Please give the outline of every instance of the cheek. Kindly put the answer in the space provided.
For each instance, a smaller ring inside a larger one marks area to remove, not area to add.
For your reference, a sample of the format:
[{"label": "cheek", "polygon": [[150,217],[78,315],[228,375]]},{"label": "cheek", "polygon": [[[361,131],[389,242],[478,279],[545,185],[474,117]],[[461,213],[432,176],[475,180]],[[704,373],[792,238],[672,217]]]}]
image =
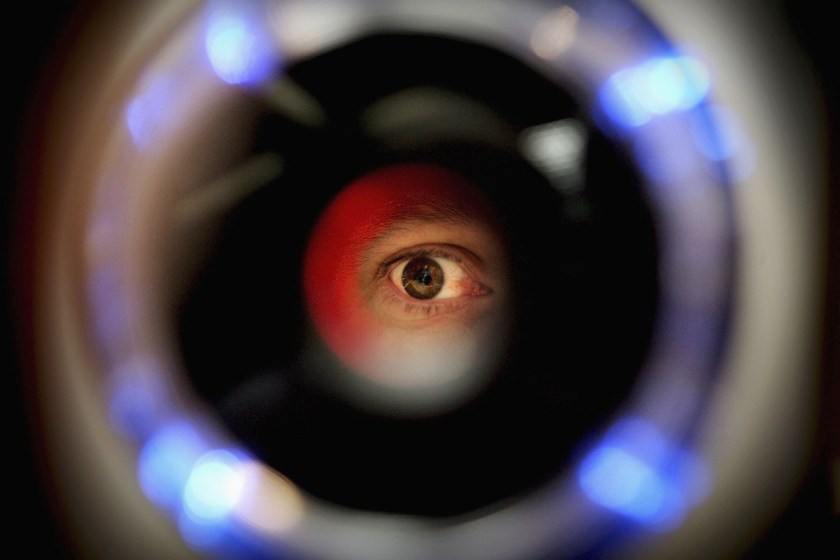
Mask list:
[{"label": "cheek", "polygon": [[[501,349],[506,348],[503,310],[489,298],[476,305],[429,320],[408,321],[400,325],[383,321],[359,300],[355,291],[352,301],[344,310],[354,309],[327,327],[322,333],[330,348],[353,373],[381,386],[400,391],[428,390],[436,387],[443,391],[454,391],[448,397],[457,397],[480,384],[499,361]],[[336,328],[340,321],[344,328]]]},{"label": "cheek", "polygon": [[[346,196],[327,210],[314,230],[304,259],[303,288],[309,315],[317,331],[335,353],[346,362],[354,362],[358,353],[363,352],[368,340],[375,336],[375,321],[364,301],[358,273],[358,263],[366,240],[376,233],[376,225],[370,221],[370,214],[365,200]],[[361,229],[359,223],[367,224]]]},{"label": "cheek", "polygon": [[480,327],[489,323],[483,322],[466,324],[454,322],[447,322],[419,331],[407,329],[374,329],[375,333],[359,365],[366,376],[384,385],[400,389],[414,389],[458,383],[470,383],[483,377],[483,372],[497,360],[492,354],[492,349],[501,347],[496,339],[499,330]]}]

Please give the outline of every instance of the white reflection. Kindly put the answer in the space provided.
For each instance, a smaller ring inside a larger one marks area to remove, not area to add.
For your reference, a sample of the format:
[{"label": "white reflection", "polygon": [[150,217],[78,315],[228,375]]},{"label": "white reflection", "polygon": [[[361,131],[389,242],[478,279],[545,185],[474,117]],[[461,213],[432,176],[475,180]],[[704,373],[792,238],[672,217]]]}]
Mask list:
[{"label": "white reflection", "polygon": [[520,144],[523,155],[550,179],[555,188],[565,192],[578,191],[582,189],[585,177],[584,173],[587,142],[586,127],[577,119],[564,119],[524,130],[521,135]]},{"label": "white reflection", "polygon": [[304,513],[304,499],[297,487],[287,479],[258,461],[243,461],[236,468],[236,477],[241,483],[241,490],[232,511],[232,516],[246,525],[266,535],[277,537],[295,528],[302,520]]},{"label": "white reflection", "polygon": [[239,500],[244,484],[242,475],[238,468],[239,460],[234,454],[226,450],[213,450],[202,456],[193,467],[186,484],[184,495],[184,506],[188,513],[195,519],[202,522],[215,522],[223,520],[233,509]]},{"label": "white reflection", "polygon": [[364,19],[364,11],[359,8],[358,3],[350,0],[300,0],[298,1],[274,2],[268,16],[268,24],[274,33],[282,42],[282,51],[292,57],[303,57],[327,46],[345,40],[356,32]]},{"label": "white reflection", "polygon": [[574,42],[579,19],[578,13],[569,6],[562,6],[545,15],[537,24],[531,36],[530,45],[536,55],[547,60],[555,59],[564,53]]}]

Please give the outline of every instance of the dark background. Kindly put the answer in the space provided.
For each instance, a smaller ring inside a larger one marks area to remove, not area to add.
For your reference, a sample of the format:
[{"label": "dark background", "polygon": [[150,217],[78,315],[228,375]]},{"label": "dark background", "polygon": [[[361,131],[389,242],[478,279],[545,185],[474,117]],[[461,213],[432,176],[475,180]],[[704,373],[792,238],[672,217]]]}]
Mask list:
[{"label": "dark background", "polygon": [[[33,7],[5,7],[4,92],[3,150],[2,171],[5,179],[0,185],[0,225],[2,229],[2,262],[0,314],[7,332],[2,338],[2,372],[9,382],[7,411],[11,445],[4,454],[12,469],[7,477],[6,510],[12,520],[8,522],[6,544],[12,549],[16,544],[25,547],[19,554],[29,557],[64,558],[65,549],[49,513],[48,500],[42,490],[30,436],[31,423],[24,388],[24,369],[20,360],[26,350],[19,338],[26,308],[21,306],[20,292],[13,290],[13,282],[22,266],[17,250],[20,240],[13,235],[15,219],[21,217],[21,203],[32,199],[31,185],[19,185],[17,175],[26,154],[31,152],[30,113],[38,104],[39,85],[49,91],[56,61],[61,62],[66,43],[61,37],[71,37],[93,4],[76,0],[53,0],[48,3],[28,3]],[[811,67],[821,87],[830,137],[830,203],[831,223],[827,279],[828,286],[824,338],[824,400],[821,412],[822,427],[812,465],[795,499],[785,512],[753,546],[749,558],[758,559],[785,556],[798,550],[797,557],[816,557],[805,551],[821,544],[837,553],[840,527],[831,502],[831,460],[840,456],[837,434],[840,423],[837,372],[840,368],[840,248],[840,184],[838,180],[838,102],[840,95],[836,57],[836,24],[814,2],[791,0],[768,0],[763,2],[748,2],[754,9],[778,14],[786,21],[797,44],[807,52]]]}]

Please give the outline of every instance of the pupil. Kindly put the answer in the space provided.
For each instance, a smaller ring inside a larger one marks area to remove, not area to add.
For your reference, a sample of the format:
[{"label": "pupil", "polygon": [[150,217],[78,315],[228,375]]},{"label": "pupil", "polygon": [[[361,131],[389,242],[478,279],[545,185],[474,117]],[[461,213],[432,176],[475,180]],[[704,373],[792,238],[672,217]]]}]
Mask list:
[{"label": "pupil", "polygon": [[425,257],[418,257],[411,260],[405,267],[402,274],[401,280],[406,293],[412,297],[419,299],[430,299],[434,297],[441,291],[444,281],[444,276],[442,267],[435,260]]}]

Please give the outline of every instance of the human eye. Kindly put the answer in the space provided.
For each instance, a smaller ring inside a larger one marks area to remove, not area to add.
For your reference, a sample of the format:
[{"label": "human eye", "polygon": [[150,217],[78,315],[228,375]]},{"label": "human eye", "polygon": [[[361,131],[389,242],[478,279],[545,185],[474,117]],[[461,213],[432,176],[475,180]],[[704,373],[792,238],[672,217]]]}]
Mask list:
[{"label": "human eye", "polygon": [[385,261],[380,268],[380,290],[384,292],[381,305],[390,307],[389,312],[397,314],[428,316],[461,308],[471,304],[473,299],[492,295],[494,290],[487,282],[480,258],[466,248],[452,245],[448,246],[418,246],[400,252]]}]

